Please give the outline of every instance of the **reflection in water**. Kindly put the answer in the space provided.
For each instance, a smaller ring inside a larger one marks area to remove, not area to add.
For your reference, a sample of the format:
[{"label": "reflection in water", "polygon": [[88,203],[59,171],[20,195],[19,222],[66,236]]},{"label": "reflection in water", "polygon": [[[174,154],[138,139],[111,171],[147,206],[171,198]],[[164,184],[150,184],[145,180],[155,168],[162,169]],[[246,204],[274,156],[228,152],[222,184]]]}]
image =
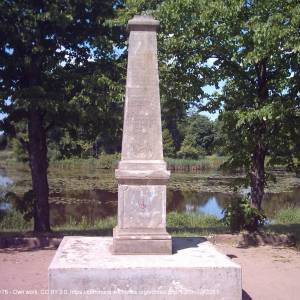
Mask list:
[{"label": "reflection in water", "polygon": [[196,192],[168,191],[168,201],[167,210],[169,211],[188,212],[186,213],[192,212],[208,214],[216,216],[218,218],[223,218],[223,209],[228,202],[235,196],[222,193]]},{"label": "reflection in water", "polygon": [[11,178],[7,177],[3,170],[4,169],[0,169],[0,187],[5,187],[12,184],[13,182],[13,180]]},{"label": "reflection in water", "polygon": [[300,187],[296,187],[290,192],[286,192],[271,194],[270,193],[265,195],[263,202],[263,208],[266,212],[268,216],[273,216],[280,210],[284,208],[292,208],[299,207],[300,205]]},{"label": "reflection in water", "polygon": [[[7,176],[4,169],[0,169],[0,200],[5,197],[5,191],[1,190],[1,187],[4,188],[12,184],[13,182],[13,180]],[[1,203],[0,201],[0,210],[7,210],[12,208],[12,204],[10,203]]]},{"label": "reflection in water", "polygon": [[5,203],[0,203],[0,210],[6,211],[10,209],[12,209],[12,204],[10,203],[3,202]]},{"label": "reflection in water", "polygon": [[[51,203],[51,224],[63,224],[71,219],[79,222],[83,216],[91,223],[100,218],[116,215],[117,211],[117,193],[100,190],[92,190],[94,191],[72,192],[61,194],[57,193],[50,196]],[[222,193],[207,193],[175,191],[168,190],[167,195],[167,211],[188,212],[186,213],[192,212],[210,214],[220,218],[224,217],[222,211],[225,204],[229,202],[232,196]]]},{"label": "reflection in water", "polygon": [[84,216],[90,224],[101,218],[103,218],[116,215],[117,211],[117,193],[112,192],[103,190],[94,190],[90,191],[74,191],[62,193],[54,193],[50,195],[51,219],[51,225],[58,225],[66,223],[68,221],[73,220],[77,222],[81,220]]},{"label": "reflection in water", "polygon": [[215,215],[216,217],[220,219],[223,218],[224,214],[223,213],[223,209],[218,203],[217,199],[213,196],[212,196],[204,206],[200,207],[197,209],[199,212],[211,215]]},{"label": "reflection in water", "polygon": [[[51,223],[57,225],[65,223],[71,218],[76,221],[80,221],[83,216],[91,223],[100,218],[116,215],[117,211],[117,193],[100,190],[92,190],[94,191],[72,192],[61,194],[51,194]],[[235,194],[216,193],[202,192],[192,192],[174,191],[168,190],[167,195],[167,211],[188,212],[192,212],[208,214],[221,218],[223,217],[223,209],[232,200],[242,196]],[[268,217],[274,216],[275,212],[282,208],[294,206],[300,206],[300,187],[291,192],[276,194],[267,194],[264,202],[264,208]]]},{"label": "reflection in water", "polygon": [[[116,215],[117,211],[117,193],[102,189],[91,187],[91,185],[86,184],[86,180],[93,178],[95,182],[99,180],[99,173],[94,179],[91,174],[89,177],[81,176],[79,182],[77,176],[74,182],[73,173],[67,176],[65,173],[62,177],[57,176],[62,183],[56,190],[50,193],[51,221],[52,225],[60,225],[70,221],[70,219],[77,222],[82,220],[83,216],[88,222],[92,223],[98,219]],[[224,217],[222,211],[225,206],[229,204],[231,200],[241,197],[241,194],[235,194],[223,192],[203,192],[201,187],[221,185],[227,186],[231,183],[227,180],[220,173],[215,176],[203,177],[202,174],[175,174],[175,181],[180,182],[179,188],[183,186],[185,190],[191,190],[187,191],[168,189],[167,194],[167,211],[188,212],[192,212],[210,214],[220,218]],[[278,210],[288,207],[300,207],[300,188],[299,186],[291,192],[286,192],[266,194],[263,203],[263,207],[268,217],[273,217]],[[20,185],[20,180],[12,179],[7,176],[4,169],[0,169],[0,187],[8,186],[14,182]],[[13,206],[9,203],[0,203],[0,210],[7,210]],[[109,173],[101,173],[101,181],[104,175],[114,177]],[[199,185],[198,191],[194,191],[193,187]],[[246,194],[249,191],[246,189],[242,191]],[[69,190],[72,182],[73,183],[72,190]],[[67,181],[69,185],[63,183]]]}]

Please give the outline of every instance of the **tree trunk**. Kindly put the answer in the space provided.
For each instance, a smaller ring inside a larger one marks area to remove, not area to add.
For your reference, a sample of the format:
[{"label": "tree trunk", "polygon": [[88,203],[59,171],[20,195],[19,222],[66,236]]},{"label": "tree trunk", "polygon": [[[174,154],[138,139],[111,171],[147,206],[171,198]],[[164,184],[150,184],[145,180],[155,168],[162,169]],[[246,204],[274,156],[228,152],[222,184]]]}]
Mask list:
[{"label": "tree trunk", "polygon": [[264,194],[265,180],[265,170],[264,166],[265,160],[265,150],[263,146],[259,143],[255,146],[255,150],[252,157],[252,163],[250,175],[251,191],[251,205],[257,209],[261,209],[261,205]]},{"label": "tree trunk", "polygon": [[50,231],[49,203],[48,200],[49,190],[47,176],[47,170],[48,166],[47,155],[46,132],[43,126],[43,115],[40,110],[35,108],[31,108],[29,114],[28,126],[29,138],[29,155],[33,190],[35,199],[34,214],[34,231],[39,232],[46,232]]},{"label": "tree trunk", "polygon": [[[266,152],[265,141],[264,143],[266,128],[266,124],[264,120],[261,120],[261,122],[255,129],[253,133],[255,138],[255,147],[252,156],[250,175],[251,195],[251,205],[256,208],[260,210],[264,193],[264,189],[266,181],[265,174],[265,167],[264,167]],[[255,66],[256,70],[258,87],[257,88],[257,94],[259,101],[259,105],[264,105],[268,98],[267,79],[267,60],[266,58],[262,60]]]}]

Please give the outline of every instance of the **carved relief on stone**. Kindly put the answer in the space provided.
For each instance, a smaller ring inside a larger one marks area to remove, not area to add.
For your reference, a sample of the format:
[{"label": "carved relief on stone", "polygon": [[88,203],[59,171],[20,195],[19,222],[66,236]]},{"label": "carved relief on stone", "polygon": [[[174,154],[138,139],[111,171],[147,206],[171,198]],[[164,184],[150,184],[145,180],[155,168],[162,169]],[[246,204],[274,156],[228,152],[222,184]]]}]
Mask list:
[{"label": "carved relief on stone", "polygon": [[164,208],[163,201],[165,194],[165,186],[154,186],[148,185],[142,186],[132,185],[128,185],[126,189],[123,187],[122,189],[123,193],[122,197],[124,201],[124,206],[122,218],[122,228],[165,228],[165,213]]}]

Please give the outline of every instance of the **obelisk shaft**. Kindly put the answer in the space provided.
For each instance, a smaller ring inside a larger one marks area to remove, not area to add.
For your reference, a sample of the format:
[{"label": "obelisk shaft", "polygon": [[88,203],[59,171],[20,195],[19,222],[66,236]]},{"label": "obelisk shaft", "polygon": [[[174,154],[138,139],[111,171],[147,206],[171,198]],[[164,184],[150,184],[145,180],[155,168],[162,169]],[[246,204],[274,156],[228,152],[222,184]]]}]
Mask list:
[{"label": "obelisk shaft", "polygon": [[124,127],[122,149],[122,160],[163,160],[160,107],[159,86],[157,55],[156,30],[146,31],[131,30],[129,40],[128,63],[125,106]]},{"label": "obelisk shaft", "polygon": [[171,254],[171,239],[166,230],[166,183],[170,175],[166,168],[166,164],[163,159],[162,138],[158,69],[156,32],[158,28],[159,22],[148,16],[136,16],[127,24],[130,31],[129,42],[126,92],[121,160],[116,171],[116,177],[118,181],[118,224],[114,231],[114,253],[119,254]]}]

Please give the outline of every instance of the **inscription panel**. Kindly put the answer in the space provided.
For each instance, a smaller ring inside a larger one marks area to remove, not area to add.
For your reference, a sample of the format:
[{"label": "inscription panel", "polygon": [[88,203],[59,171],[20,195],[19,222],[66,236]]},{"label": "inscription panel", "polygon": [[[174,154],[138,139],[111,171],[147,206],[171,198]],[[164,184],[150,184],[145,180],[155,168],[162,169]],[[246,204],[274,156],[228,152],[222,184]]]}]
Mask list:
[{"label": "inscription panel", "polygon": [[165,228],[166,224],[166,219],[165,204],[164,202],[166,198],[166,186],[149,185],[143,186],[131,185],[127,185],[125,189],[124,186],[118,191],[123,190],[123,194],[118,196],[121,197],[120,201],[123,202],[123,208],[122,213],[118,217],[123,219],[118,224],[122,224],[122,228]]}]

